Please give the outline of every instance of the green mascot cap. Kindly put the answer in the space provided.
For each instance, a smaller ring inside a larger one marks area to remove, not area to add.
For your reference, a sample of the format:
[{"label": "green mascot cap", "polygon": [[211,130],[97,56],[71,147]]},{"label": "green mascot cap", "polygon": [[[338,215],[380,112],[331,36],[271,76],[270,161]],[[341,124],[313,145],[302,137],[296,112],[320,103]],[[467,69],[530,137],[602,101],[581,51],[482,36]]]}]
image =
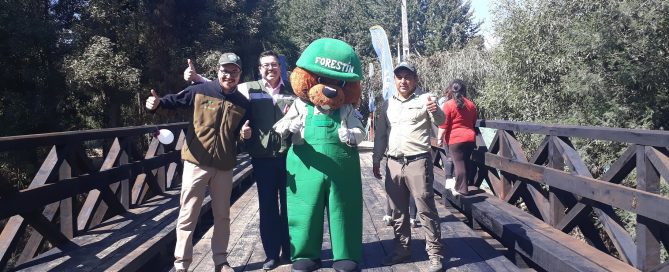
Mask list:
[{"label": "green mascot cap", "polygon": [[337,80],[348,81],[358,81],[362,80],[361,62],[358,56],[350,45],[343,41],[331,38],[321,38],[311,43],[303,52],[295,65],[316,74]]}]

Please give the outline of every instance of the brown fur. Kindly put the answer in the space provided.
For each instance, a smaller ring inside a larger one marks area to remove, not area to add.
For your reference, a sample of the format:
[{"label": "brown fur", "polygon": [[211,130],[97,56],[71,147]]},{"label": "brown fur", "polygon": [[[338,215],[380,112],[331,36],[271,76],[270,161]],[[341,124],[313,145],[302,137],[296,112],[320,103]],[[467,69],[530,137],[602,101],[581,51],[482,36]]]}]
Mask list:
[{"label": "brown fur", "polygon": [[329,98],[324,95],[322,91],[326,85],[318,83],[318,75],[312,73],[297,66],[292,72],[290,76],[290,81],[295,95],[305,100],[311,101],[314,105],[322,107],[327,105],[331,109],[337,109],[346,104],[351,104],[358,105],[362,93],[360,81],[353,81],[347,82],[343,88],[328,84],[327,86],[337,90],[337,96],[334,98]]}]

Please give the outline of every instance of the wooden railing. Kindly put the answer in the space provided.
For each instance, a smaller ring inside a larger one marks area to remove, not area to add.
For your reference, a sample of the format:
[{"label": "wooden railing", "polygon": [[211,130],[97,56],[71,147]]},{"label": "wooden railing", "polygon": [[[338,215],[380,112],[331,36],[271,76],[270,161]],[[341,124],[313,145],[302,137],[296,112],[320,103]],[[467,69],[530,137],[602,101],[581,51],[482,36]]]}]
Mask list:
[{"label": "wooden railing", "polygon": [[[25,263],[50,248],[70,244],[71,239],[100,224],[105,219],[141,204],[154,195],[160,194],[172,186],[181,165],[179,152],[184,141],[187,123],[175,123],[166,125],[131,127],[8,137],[0,137],[0,153],[31,151],[42,148],[50,149],[30,184],[24,188],[12,189],[6,184],[16,184],[14,180],[0,180],[3,185],[0,195],[0,223],[5,221],[0,237],[0,270]],[[159,129],[169,129],[177,136],[172,144],[165,146],[151,135]],[[96,158],[92,150],[102,153],[102,158]]]},{"label": "wooden railing", "polygon": [[[477,127],[498,129],[488,149],[479,136],[477,149],[471,156],[478,166],[475,179],[477,187],[485,181],[494,195],[508,203],[524,208],[531,214],[557,229],[567,233],[578,228],[590,245],[644,271],[669,270],[669,262],[661,262],[661,247],[669,247],[669,198],[660,194],[660,181],[669,179],[669,132],[592,127],[546,125],[518,122],[480,120]],[[0,223],[4,222],[0,238],[0,271],[7,268],[8,261],[13,266],[28,262],[50,247],[66,245],[75,237],[100,224],[105,219],[128,210],[171,187],[177,177],[179,153],[184,140],[185,122],[157,127],[148,126],[22,136],[0,138],[0,154],[45,148],[49,151],[29,186],[12,190],[6,186],[0,187]],[[601,174],[593,175],[573,144],[572,139],[598,140],[625,145],[627,149]],[[521,135],[541,135],[543,139],[532,156],[527,156],[516,136]],[[171,129],[178,137],[172,145],[164,146],[150,135],[159,128]],[[633,235],[626,229],[620,218],[620,210],[636,214]],[[98,164],[92,156],[90,150],[104,150]],[[636,181],[635,189],[621,183],[632,178]],[[3,185],[17,182],[0,180]]]},{"label": "wooden railing", "polygon": [[[669,181],[669,132],[663,131],[556,125],[548,125],[520,122],[479,120],[476,127],[498,129],[488,149],[479,135],[477,142],[478,147],[471,156],[478,166],[475,181],[477,187],[486,182],[494,195],[508,203],[521,207],[553,227],[568,234],[578,227],[587,243],[643,271],[657,271],[669,269],[669,262],[661,262],[661,246],[669,247],[669,198],[660,194],[660,180]],[[598,140],[626,146],[624,152],[611,165],[592,167],[606,170],[594,177],[572,141]],[[517,138],[521,134],[542,136],[543,139],[534,153],[528,156]],[[620,210],[636,215],[632,235],[625,227],[620,218]],[[626,186],[621,183],[626,179],[635,181],[636,187]]]}]

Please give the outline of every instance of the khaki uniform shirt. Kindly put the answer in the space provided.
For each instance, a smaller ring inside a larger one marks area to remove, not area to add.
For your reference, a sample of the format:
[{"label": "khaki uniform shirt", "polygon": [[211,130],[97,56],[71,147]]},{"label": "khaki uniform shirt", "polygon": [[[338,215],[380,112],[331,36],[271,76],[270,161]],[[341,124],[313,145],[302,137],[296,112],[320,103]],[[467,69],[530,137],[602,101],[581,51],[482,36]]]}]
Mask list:
[{"label": "khaki uniform shirt", "polygon": [[430,151],[430,136],[432,134],[432,124],[439,126],[444,122],[445,118],[443,111],[437,105],[437,109],[433,114],[428,111],[425,104],[430,94],[419,94],[419,90],[416,90],[409,98],[405,100],[398,94],[393,95],[381,108],[376,123],[373,153],[373,163],[379,163],[382,159],[384,154],[395,157],[400,157],[416,155]]}]

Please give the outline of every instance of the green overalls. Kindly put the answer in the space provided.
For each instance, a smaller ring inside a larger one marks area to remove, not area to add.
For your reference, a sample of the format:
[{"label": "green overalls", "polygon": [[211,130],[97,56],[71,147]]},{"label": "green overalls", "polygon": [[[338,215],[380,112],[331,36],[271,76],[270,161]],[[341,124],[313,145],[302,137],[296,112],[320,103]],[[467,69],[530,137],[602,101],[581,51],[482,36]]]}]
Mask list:
[{"label": "green overalls", "polygon": [[324,209],[327,208],[333,256],[333,261],[346,259],[360,262],[362,246],[362,192],[359,156],[357,149],[340,142],[338,135],[340,124],[340,114],[338,110],[325,114],[314,115],[314,107],[307,104],[308,112],[304,126],[304,144],[290,146],[287,157],[287,210],[292,260],[307,259],[320,259],[323,233]]}]

